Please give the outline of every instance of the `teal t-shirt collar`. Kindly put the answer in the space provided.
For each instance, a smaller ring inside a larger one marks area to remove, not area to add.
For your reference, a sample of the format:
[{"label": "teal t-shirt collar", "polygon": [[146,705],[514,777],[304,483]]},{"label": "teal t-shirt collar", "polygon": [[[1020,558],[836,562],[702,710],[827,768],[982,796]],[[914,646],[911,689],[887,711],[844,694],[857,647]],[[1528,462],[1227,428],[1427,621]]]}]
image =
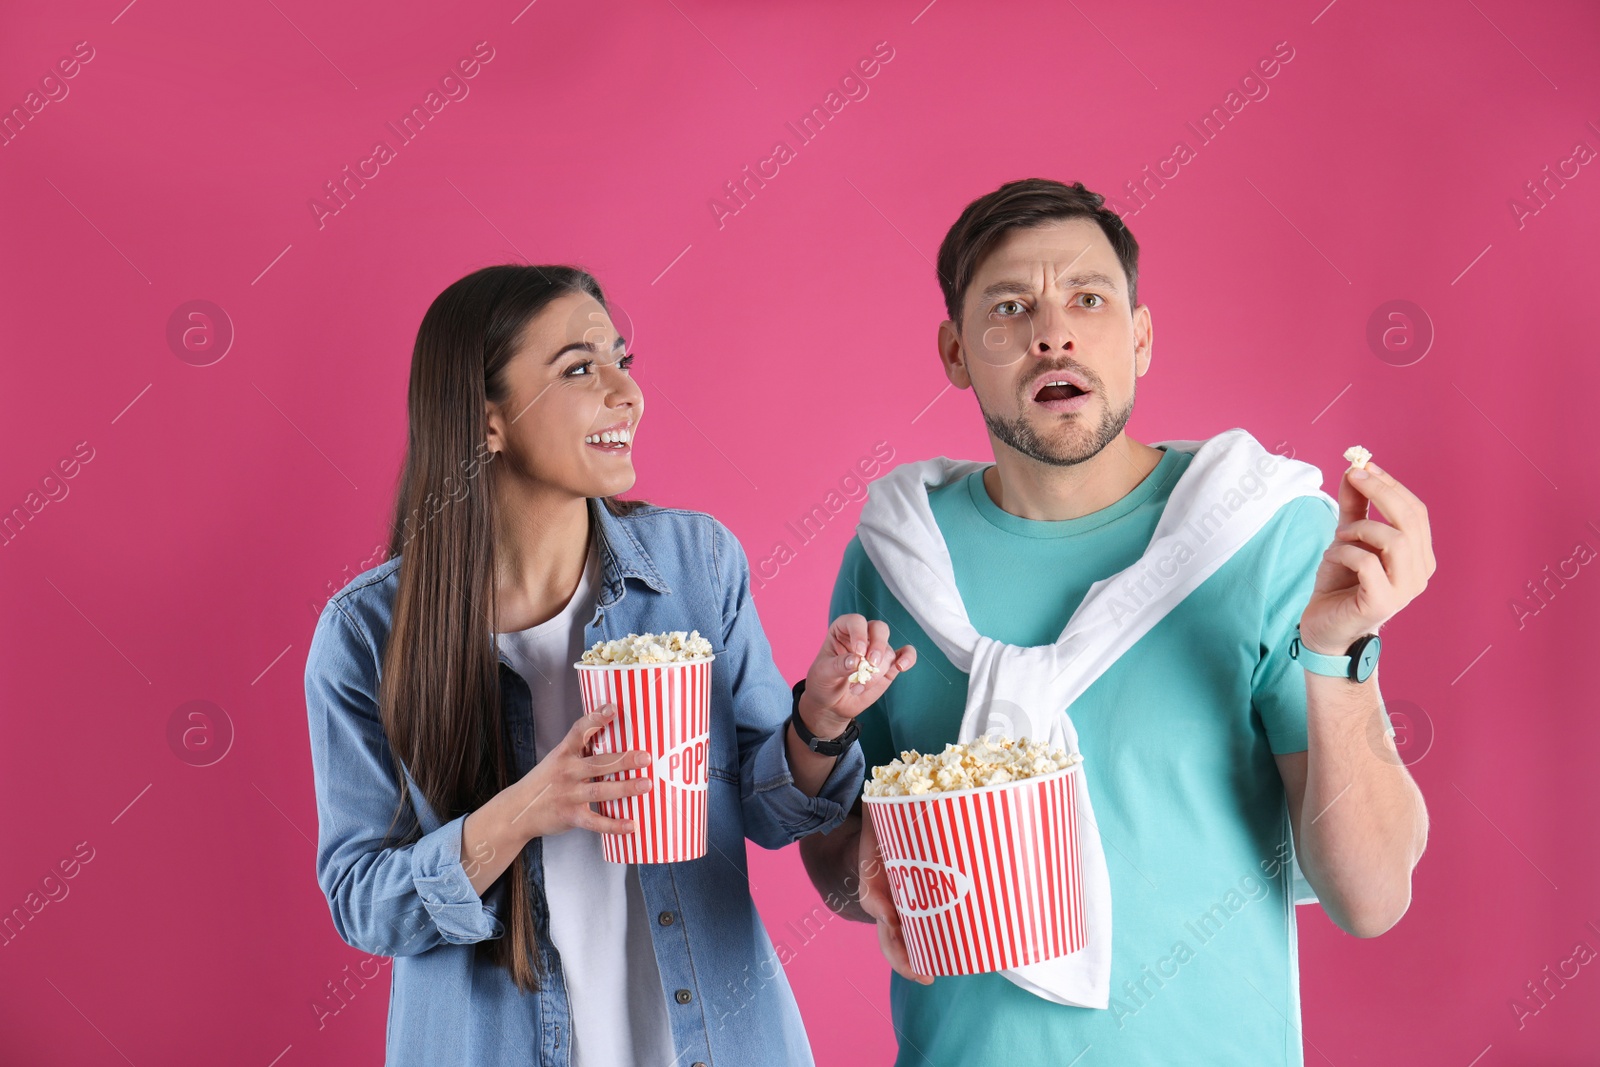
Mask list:
[{"label": "teal t-shirt collar", "polygon": [[1112,522],[1131,512],[1162,489],[1181,472],[1177,450],[1155,445],[1165,453],[1154,469],[1137,485],[1120,499],[1104,508],[1077,518],[1058,520],[1039,520],[1024,518],[1005,511],[991,499],[983,480],[987,467],[971,473],[964,480],[967,491],[977,512],[992,525],[1004,532],[1032,538],[1051,538],[1068,537],[1088,532]]}]

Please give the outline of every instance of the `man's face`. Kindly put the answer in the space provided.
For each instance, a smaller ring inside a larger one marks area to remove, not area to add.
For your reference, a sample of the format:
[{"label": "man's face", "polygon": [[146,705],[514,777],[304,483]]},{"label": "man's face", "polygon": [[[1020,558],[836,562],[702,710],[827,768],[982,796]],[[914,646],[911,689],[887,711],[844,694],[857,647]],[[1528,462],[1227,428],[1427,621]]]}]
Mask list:
[{"label": "man's face", "polygon": [[1130,306],[1127,282],[1116,254],[1099,226],[1089,219],[1069,219],[1011,232],[979,265],[965,293],[961,327],[947,320],[940,328],[940,346],[949,379],[960,388],[972,387],[994,442],[1044,464],[1067,467],[1093,457],[1119,436],[1132,413],[1136,379],[1148,371],[1152,330],[1148,308]]}]

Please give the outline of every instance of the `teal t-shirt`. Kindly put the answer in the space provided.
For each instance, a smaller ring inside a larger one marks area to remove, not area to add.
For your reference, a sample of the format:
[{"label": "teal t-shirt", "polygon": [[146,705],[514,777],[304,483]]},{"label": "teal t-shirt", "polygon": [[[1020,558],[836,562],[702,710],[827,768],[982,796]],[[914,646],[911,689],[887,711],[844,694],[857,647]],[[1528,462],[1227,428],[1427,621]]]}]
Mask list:
[{"label": "teal t-shirt", "polygon": [[[998,974],[938,978],[927,988],[891,973],[892,1016],[899,1038],[898,1067],[1054,1067],[1303,1064],[1296,931],[1289,860],[1293,848],[1283,785],[1273,755],[1307,749],[1305,680],[1286,651],[1338,519],[1326,501],[1304,496],[1284,505],[1252,539],[1094,682],[1070,708],[1110,874],[1113,922],[1110,1009],[1061,1006],[1024,991]],[[1055,643],[1091,585],[1134,564],[1146,550],[1169,494],[1194,455],[1168,448],[1156,468],[1122,499],[1092,514],[1063,521],[1028,520],[1003,511],[989,497],[980,471],[929,492],[931,508],[951,554],[957,586],[975,629],[994,639],[1023,646]],[[955,668],[885,586],[855,537],[846,548],[829,615],[856,613],[888,622],[892,646],[915,644],[919,661],[859,718],[868,769],[911,749],[936,752],[959,737],[968,677]]]}]

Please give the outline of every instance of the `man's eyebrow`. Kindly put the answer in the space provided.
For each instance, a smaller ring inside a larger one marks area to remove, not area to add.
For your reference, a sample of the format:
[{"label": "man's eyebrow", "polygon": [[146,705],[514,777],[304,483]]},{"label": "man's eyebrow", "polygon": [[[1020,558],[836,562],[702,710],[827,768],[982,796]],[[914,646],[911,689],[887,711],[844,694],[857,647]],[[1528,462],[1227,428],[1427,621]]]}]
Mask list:
[{"label": "man's eyebrow", "polygon": [[[563,355],[573,351],[586,351],[595,354],[599,354],[599,347],[595,342],[575,341],[563,346],[550,356],[546,365],[551,365],[558,361]],[[626,339],[619,334],[611,346],[613,350],[626,350]]]},{"label": "man's eyebrow", "polygon": [[[1100,287],[1116,291],[1120,288],[1112,277],[1097,271],[1088,271],[1065,276],[1058,280],[1058,284],[1066,288]],[[979,303],[983,304],[999,296],[1024,295],[1033,295],[1035,290],[1031,283],[1015,280],[1000,280],[986,287],[979,296]]]}]

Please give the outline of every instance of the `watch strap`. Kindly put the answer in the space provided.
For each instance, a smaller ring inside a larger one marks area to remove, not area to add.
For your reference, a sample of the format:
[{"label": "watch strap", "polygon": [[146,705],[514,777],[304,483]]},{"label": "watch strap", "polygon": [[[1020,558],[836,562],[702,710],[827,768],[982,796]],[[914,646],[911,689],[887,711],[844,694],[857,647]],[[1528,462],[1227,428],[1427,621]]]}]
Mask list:
[{"label": "watch strap", "polygon": [[1345,678],[1358,683],[1365,681],[1375,668],[1381,644],[1376,634],[1365,635],[1352,644],[1345,655],[1332,656],[1316,652],[1305,645],[1301,637],[1300,627],[1297,623],[1289,648],[1290,657],[1300,663],[1307,670],[1320,675]]},{"label": "watch strap", "polygon": [[859,724],[852,719],[843,733],[832,739],[822,739],[812,733],[805,723],[799,709],[800,698],[807,681],[803,678],[792,687],[793,703],[790,719],[800,739],[811,751],[828,756],[840,756],[859,738]]}]

